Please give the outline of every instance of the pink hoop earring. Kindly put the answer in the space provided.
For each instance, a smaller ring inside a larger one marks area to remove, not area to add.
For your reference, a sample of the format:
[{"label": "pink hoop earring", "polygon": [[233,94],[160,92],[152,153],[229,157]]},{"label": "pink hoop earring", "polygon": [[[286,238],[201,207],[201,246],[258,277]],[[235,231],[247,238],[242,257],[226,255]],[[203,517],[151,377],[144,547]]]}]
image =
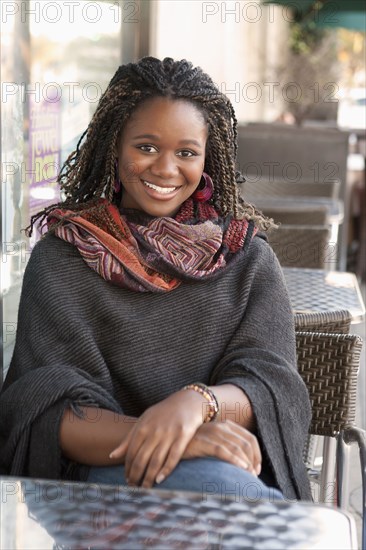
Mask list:
[{"label": "pink hoop earring", "polygon": [[114,189],[115,193],[119,193],[121,191],[122,183],[119,176],[118,165],[118,159],[115,159],[115,172]]},{"label": "pink hoop earring", "polygon": [[192,198],[198,202],[207,202],[212,197],[214,189],[213,183],[211,178],[207,173],[203,172],[199,185],[195,192],[192,194]]}]

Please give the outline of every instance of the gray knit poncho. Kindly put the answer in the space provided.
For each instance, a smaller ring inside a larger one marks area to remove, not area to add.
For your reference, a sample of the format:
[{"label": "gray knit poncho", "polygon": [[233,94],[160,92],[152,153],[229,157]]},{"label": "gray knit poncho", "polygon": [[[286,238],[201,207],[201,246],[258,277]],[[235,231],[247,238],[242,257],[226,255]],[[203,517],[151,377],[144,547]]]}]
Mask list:
[{"label": "gray knit poncho", "polygon": [[257,433],[265,461],[279,487],[288,498],[310,499],[310,489],[302,459],[302,451],[310,419],[310,407],[306,388],[296,369],[293,317],[280,266],[268,244],[257,236],[230,270],[214,280],[184,282],[177,289],[164,294],[140,293],[121,288],[107,282],[85,264],[76,248],[52,235],[48,235],[35,246],[25,272],[19,312],[15,350],[0,400],[0,474],[59,479],[61,475],[61,453],[58,434],[63,411],[70,405],[96,406],[138,417],[145,409],[191,382],[200,381],[211,386],[230,382],[243,389],[250,399],[256,419]]}]

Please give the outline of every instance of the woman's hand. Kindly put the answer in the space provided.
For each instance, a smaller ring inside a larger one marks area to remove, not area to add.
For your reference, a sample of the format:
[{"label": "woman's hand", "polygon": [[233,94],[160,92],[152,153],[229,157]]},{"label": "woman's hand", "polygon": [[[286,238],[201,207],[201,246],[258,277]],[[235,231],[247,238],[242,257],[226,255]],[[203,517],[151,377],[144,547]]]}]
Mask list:
[{"label": "woman's hand", "polygon": [[155,482],[159,483],[172,472],[181,459],[186,448],[197,430],[203,424],[207,402],[205,398],[197,392],[190,390],[182,390],[173,394],[166,399],[149,408],[143,413],[122,443],[110,454],[110,458],[124,458],[125,476],[130,485],[137,485],[141,483],[143,487],[152,487]]},{"label": "woman's hand", "polygon": [[220,422],[215,421],[201,425],[198,429],[185,450],[182,458],[187,459],[208,456],[214,457],[228,462],[234,465],[242,468],[257,476],[261,470],[261,451],[256,437],[246,429],[231,420]]}]

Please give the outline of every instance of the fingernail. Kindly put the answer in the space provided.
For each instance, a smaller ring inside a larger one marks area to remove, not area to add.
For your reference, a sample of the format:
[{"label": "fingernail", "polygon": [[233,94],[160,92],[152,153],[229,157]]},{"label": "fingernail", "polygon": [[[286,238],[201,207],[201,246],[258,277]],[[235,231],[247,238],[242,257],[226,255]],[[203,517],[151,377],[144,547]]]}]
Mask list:
[{"label": "fingernail", "polygon": [[159,473],[156,478],[155,481],[158,485],[159,484],[165,479],[165,475],[161,473]]},{"label": "fingernail", "polygon": [[109,458],[111,459],[114,458],[115,454],[114,456],[114,452],[112,452],[109,454]]},{"label": "fingernail", "polygon": [[261,466],[259,463],[256,468],[256,473],[259,477],[259,475],[261,472]]}]

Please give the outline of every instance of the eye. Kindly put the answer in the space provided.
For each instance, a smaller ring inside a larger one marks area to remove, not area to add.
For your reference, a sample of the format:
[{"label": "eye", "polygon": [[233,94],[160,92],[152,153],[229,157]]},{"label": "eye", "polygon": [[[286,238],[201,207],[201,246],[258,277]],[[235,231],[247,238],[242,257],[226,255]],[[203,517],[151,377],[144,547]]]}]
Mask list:
[{"label": "eye", "polygon": [[137,146],[138,149],[144,152],[149,153],[157,152],[157,150],[155,146],[147,144],[145,144]]},{"label": "eye", "polygon": [[189,158],[198,155],[194,152],[189,150],[183,150],[178,152],[178,155],[184,158]]}]

